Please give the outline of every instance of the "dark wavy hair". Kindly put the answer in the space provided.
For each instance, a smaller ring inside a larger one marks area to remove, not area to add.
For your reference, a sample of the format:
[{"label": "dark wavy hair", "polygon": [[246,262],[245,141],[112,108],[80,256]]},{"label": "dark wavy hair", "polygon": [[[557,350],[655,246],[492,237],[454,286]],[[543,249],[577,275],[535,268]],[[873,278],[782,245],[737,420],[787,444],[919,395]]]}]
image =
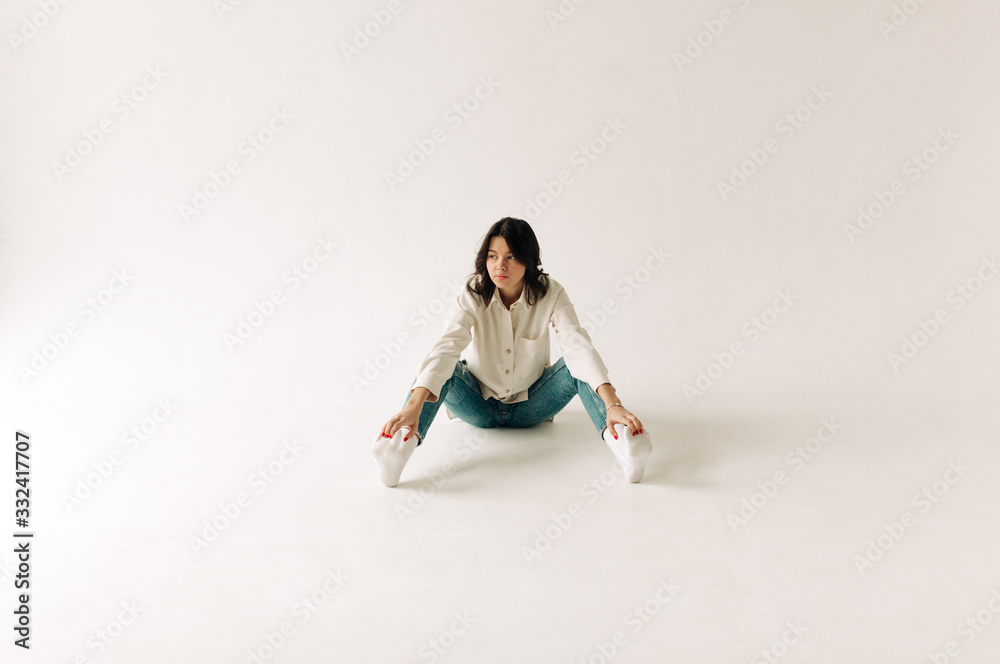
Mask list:
[{"label": "dark wavy hair", "polygon": [[487,266],[487,258],[491,241],[494,237],[499,236],[505,240],[515,259],[525,265],[524,284],[527,303],[533,305],[548,292],[549,284],[549,275],[542,269],[539,244],[533,230],[525,220],[509,217],[504,217],[492,225],[484,237],[475,260],[475,270],[467,281],[466,288],[471,295],[481,297],[485,307],[491,301],[496,287],[488,273]]}]

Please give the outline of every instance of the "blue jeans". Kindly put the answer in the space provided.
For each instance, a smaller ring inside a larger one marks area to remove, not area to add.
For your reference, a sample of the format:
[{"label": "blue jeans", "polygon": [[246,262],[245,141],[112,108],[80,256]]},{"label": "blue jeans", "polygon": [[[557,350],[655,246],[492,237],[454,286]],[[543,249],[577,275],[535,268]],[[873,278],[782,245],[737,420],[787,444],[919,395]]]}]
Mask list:
[{"label": "blue jeans", "polygon": [[[417,429],[420,439],[424,437],[442,403],[447,404],[449,410],[462,420],[480,428],[490,428],[502,426],[521,428],[531,427],[547,420],[563,409],[578,394],[600,437],[606,423],[606,407],[602,399],[589,384],[572,376],[562,356],[555,364],[544,369],[543,373],[528,389],[528,399],[517,403],[504,403],[493,397],[484,399],[477,379],[469,372],[466,360],[457,362],[452,376],[442,386],[436,402],[423,402]],[[408,392],[404,401],[404,406],[413,395]],[[415,377],[410,389],[416,381]]]}]

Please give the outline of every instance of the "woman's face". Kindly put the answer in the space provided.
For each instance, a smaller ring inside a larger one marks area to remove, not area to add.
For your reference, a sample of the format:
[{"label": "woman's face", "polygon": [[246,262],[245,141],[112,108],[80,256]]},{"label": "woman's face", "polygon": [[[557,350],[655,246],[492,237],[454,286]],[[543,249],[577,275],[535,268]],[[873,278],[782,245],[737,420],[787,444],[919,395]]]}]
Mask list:
[{"label": "woman's face", "polygon": [[505,240],[499,236],[495,236],[490,243],[487,258],[487,269],[495,285],[505,292],[513,292],[518,290],[521,286],[526,268],[524,264],[514,258]]}]

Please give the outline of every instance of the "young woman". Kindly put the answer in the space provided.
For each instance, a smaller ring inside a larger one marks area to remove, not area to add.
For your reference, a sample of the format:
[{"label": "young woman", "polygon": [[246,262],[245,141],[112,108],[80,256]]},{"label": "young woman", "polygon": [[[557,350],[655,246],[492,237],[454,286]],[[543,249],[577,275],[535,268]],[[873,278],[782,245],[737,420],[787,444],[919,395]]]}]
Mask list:
[{"label": "young woman", "polygon": [[[523,220],[507,217],[490,226],[475,259],[475,271],[449,312],[443,334],[423,360],[402,408],[384,424],[372,447],[383,484],[396,487],[403,468],[425,435],[442,403],[461,419],[477,427],[530,427],[550,419],[578,394],[600,436],[607,442],[630,482],[640,482],[653,445],[639,418],[622,406],[608,378],[607,369],[594,347],[562,285],[541,269],[539,244],[531,227]],[[548,327],[551,322],[564,356],[550,366]],[[459,357],[472,342],[468,360]]]}]

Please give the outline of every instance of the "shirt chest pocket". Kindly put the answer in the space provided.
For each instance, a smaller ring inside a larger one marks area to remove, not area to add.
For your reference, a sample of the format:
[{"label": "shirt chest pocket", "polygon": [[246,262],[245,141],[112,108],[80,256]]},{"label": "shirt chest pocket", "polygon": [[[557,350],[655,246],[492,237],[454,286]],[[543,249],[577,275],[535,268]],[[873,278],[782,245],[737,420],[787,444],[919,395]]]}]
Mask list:
[{"label": "shirt chest pocket", "polygon": [[530,367],[534,367],[543,368],[549,366],[550,357],[549,352],[549,340],[546,335],[536,339],[520,338],[517,343],[517,364],[522,373]]}]

